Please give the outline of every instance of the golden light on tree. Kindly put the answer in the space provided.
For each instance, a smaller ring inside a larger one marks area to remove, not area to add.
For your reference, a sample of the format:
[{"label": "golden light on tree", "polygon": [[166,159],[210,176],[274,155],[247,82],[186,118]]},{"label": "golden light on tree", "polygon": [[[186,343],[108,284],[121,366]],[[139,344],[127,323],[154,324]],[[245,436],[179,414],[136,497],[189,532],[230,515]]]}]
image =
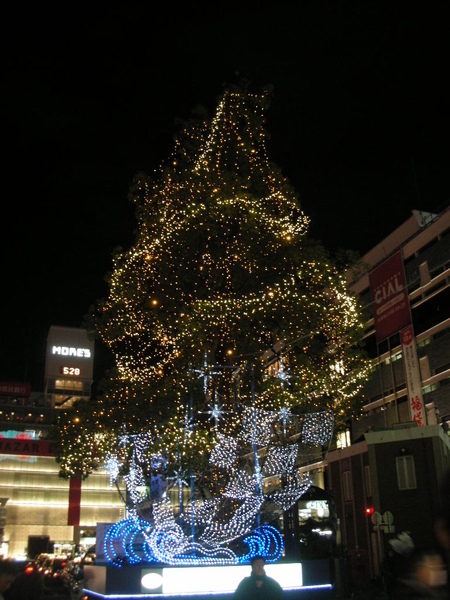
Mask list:
[{"label": "golden light on tree", "polygon": [[[252,392],[257,406],[271,410],[292,409],[298,414],[328,409],[345,415],[370,368],[359,346],[364,327],[356,299],[347,291],[345,280],[321,245],[307,238],[309,218],[302,212],[297,194],[268,157],[264,114],[270,103],[270,89],[253,94],[246,85],[226,88],[212,119],[196,118],[184,123],[176,139],[173,154],[151,175],[138,174],[129,193],[135,205],[138,226],[134,246],[115,254],[107,298],[99,302],[91,314],[91,324],[98,337],[113,352],[116,367],[98,398],[87,406],[74,409],[83,413],[78,433],[69,422],[60,422],[60,458],[62,471],[68,475],[77,472],[86,475],[105,458],[106,444],[117,444],[125,427],[128,432],[151,431],[159,448],[175,459],[189,462],[203,457],[210,449],[214,423],[204,415],[216,400],[230,416],[230,430],[238,426],[241,416],[235,404],[249,404]],[[252,377],[233,379],[232,373],[243,364]],[[282,353],[269,361],[267,352],[277,344],[282,344]],[[196,426],[187,429],[186,406]],[[81,445],[90,447],[90,458],[84,458]],[[99,441],[98,431],[109,433]],[[276,358],[278,367],[269,374]]]}]

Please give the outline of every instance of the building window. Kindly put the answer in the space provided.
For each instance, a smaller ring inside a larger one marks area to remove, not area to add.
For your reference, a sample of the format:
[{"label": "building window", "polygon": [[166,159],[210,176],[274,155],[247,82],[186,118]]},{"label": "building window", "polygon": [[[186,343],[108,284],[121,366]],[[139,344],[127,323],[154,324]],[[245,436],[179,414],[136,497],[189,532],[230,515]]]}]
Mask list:
[{"label": "building window", "polygon": [[348,501],[352,500],[353,496],[352,488],[351,471],[344,471],[343,474],[343,491],[344,501]]},{"label": "building window", "polygon": [[428,266],[428,262],[424,261],[423,263],[419,264],[420,280],[421,287],[427,284],[431,279]]},{"label": "building window", "polygon": [[422,390],[422,391],[424,395],[436,390],[438,386],[435,384],[430,384],[432,385],[424,386]]},{"label": "building window", "polygon": [[433,336],[433,340],[435,340],[446,336],[450,334],[450,328],[444,328],[446,329],[441,329],[441,330],[436,332]]},{"label": "building window", "polygon": [[346,430],[338,433],[337,436],[336,440],[336,444],[337,448],[345,448],[351,446],[350,430]]},{"label": "building window", "polygon": [[416,489],[417,487],[414,459],[413,455],[406,455],[404,456],[396,457],[396,465],[397,473],[398,489],[403,490]]},{"label": "building window", "polygon": [[391,361],[392,363],[402,359],[402,351],[400,351],[398,352],[393,354],[385,359],[385,364],[388,365],[389,365]]},{"label": "building window", "polygon": [[417,341],[417,348],[421,348],[426,346],[430,344],[431,340],[430,341],[430,337],[427,337],[421,340],[422,341]]},{"label": "building window", "polygon": [[372,491],[370,473],[370,465],[366,465],[365,467],[364,465],[364,477],[365,493],[366,497],[371,497],[372,495]]}]

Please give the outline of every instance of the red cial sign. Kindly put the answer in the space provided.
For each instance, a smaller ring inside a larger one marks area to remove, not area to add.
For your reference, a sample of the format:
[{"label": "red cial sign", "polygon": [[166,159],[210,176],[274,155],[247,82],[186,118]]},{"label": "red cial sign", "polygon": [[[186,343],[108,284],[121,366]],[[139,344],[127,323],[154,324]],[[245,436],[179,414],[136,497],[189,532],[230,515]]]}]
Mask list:
[{"label": "red cial sign", "polygon": [[373,308],[377,341],[379,342],[383,340],[411,324],[411,318],[406,280],[401,252],[398,252],[383,263],[369,274],[369,280],[373,304]]}]

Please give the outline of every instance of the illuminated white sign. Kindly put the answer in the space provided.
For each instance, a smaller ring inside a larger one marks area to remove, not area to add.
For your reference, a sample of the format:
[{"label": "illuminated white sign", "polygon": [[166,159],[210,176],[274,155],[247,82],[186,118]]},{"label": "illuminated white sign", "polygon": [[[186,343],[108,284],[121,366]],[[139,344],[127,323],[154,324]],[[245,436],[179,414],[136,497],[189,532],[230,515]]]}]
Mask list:
[{"label": "illuminated white sign", "polygon": [[81,376],[81,369],[76,367],[71,367],[65,366],[61,368],[61,374],[71,376]]},{"label": "illuminated white sign", "polygon": [[[231,566],[183,567],[178,568],[172,567],[159,570],[144,569],[141,584],[144,589],[153,590],[162,585],[162,593],[182,595],[191,594],[219,593],[234,592],[241,580],[250,574],[252,568],[248,565]],[[285,590],[302,588],[303,584],[302,567],[301,563],[289,563],[284,564],[265,564],[265,571],[267,575],[275,579]]]},{"label": "illuminated white sign", "polygon": [[306,503],[306,507],[310,509],[317,509],[315,510],[324,509],[322,510],[328,509],[328,505],[327,501],[321,500],[312,500],[314,501],[309,501]]},{"label": "illuminated white sign", "polygon": [[160,587],[163,582],[163,578],[161,574],[155,572],[153,573],[148,573],[142,577],[141,583],[144,588],[150,590],[154,590]]},{"label": "illuminated white sign", "polygon": [[52,326],[48,334],[47,343],[45,371],[45,379],[48,381],[64,378],[66,387],[71,385],[70,380],[78,379],[88,381],[93,379],[93,368],[95,349],[94,341],[89,339],[87,330],[83,329]]},{"label": "illuminated white sign", "polygon": [[91,358],[91,350],[87,348],[80,348],[61,346],[52,346],[52,354],[56,355],[65,356],[71,356],[81,358]]}]

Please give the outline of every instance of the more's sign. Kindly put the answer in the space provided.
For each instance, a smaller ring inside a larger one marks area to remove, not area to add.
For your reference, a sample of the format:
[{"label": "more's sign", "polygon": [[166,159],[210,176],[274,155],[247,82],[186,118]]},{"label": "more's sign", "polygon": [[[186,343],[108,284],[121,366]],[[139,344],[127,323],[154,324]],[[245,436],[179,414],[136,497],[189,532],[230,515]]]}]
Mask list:
[{"label": "more's sign", "polygon": [[51,353],[54,355],[83,358],[91,358],[91,350],[88,348],[81,348],[65,346],[57,346],[53,345],[51,351]]},{"label": "more's sign", "polygon": [[94,342],[88,338],[87,331],[83,329],[52,326],[50,329],[47,340],[46,364],[45,371],[46,378],[77,380],[75,379],[92,380],[93,376]]}]

